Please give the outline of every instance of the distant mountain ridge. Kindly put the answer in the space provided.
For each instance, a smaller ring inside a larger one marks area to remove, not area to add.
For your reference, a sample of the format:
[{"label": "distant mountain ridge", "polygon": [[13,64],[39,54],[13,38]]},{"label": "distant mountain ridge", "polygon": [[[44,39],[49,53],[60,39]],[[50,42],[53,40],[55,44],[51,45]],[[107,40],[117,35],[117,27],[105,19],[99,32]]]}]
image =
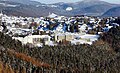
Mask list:
[{"label": "distant mountain ridge", "polygon": [[1,1],[11,2],[24,4],[29,5],[42,4],[40,2],[29,0],[0,0]]},{"label": "distant mountain ridge", "polygon": [[106,12],[102,15],[106,17],[110,16],[114,17],[115,16],[120,16],[120,5],[119,7],[115,7],[110,9]]},{"label": "distant mountain ridge", "polygon": [[[113,4],[98,0],[85,0],[73,3],[66,3],[62,2],[53,4],[43,4],[39,2],[28,0],[0,0],[0,3],[12,4],[10,8],[10,5],[9,5],[5,7],[4,5],[0,4],[0,10],[2,9],[4,13],[8,14],[9,15],[27,16],[32,16],[36,17],[43,16],[48,16],[49,13],[54,13],[60,15],[70,16],[79,15],[83,15],[96,16],[100,16],[102,15],[110,9],[116,7],[120,6],[120,5],[116,4]],[[12,7],[13,5],[17,5],[13,7]]]}]

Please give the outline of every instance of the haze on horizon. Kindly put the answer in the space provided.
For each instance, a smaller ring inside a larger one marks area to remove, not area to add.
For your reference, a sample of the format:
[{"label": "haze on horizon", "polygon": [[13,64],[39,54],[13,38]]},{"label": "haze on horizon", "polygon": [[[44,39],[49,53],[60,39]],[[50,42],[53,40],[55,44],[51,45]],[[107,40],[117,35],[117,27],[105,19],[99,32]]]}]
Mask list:
[{"label": "haze on horizon", "polygon": [[[42,3],[49,4],[61,2],[70,3],[70,2],[74,2],[83,1],[81,0],[34,0],[32,1],[37,1]],[[116,4],[120,4],[120,0],[100,0],[103,1]]]}]

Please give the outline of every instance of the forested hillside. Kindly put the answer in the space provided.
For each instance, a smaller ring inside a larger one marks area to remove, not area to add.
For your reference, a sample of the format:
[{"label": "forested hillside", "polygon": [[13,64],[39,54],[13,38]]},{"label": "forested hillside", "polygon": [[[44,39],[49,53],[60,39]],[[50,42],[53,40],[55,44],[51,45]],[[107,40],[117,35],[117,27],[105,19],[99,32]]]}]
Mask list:
[{"label": "forested hillside", "polygon": [[113,49],[117,52],[120,52],[120,27],[115,27],[117,28],[113,28],[108,31],[110,32],[105,33],[101,38],[105,41],[109,43]]},{"label": "forested hillside", "polygon": [[102,34],[100,39],[97,41],[92,45],[82,44],[84,45],[61,45],[52,47],[50,46],[45,46],[41,48],[31,48],[27,46],[23,45],[18,41],[12,40],[12,38],[5,34],[1,33],[0,34],[0,73],[101,73],[105,72],[108,73],[119,73],[120,71],[120,51],[119,53],[120,45],[120,27],[114,27],[107,33]]}]

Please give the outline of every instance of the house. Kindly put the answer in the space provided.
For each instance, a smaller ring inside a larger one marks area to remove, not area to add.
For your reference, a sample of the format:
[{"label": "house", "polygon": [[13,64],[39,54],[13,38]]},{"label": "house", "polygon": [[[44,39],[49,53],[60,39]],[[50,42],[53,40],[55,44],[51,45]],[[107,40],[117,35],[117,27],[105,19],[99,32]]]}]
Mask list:
[{"label": "house", "polygon": [[95,19],[94,18],[90,18],[90,23],[95,23]]}]

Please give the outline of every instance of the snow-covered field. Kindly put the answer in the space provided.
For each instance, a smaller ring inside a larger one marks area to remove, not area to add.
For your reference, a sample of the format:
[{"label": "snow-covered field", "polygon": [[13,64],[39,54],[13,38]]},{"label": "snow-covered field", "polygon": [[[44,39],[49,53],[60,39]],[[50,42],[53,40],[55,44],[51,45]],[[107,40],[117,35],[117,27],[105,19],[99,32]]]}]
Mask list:
[{"label": "snow-covered field", "polygon": [[93,42],[94,41],[98,40],[99,36],[99,35],[86,34],[84,35],[78,35],[74,37],[77,37],[78,39],[71,40],[71,44],[76,44],[74,45],[79,44],[90,44],[90,46]]}]

